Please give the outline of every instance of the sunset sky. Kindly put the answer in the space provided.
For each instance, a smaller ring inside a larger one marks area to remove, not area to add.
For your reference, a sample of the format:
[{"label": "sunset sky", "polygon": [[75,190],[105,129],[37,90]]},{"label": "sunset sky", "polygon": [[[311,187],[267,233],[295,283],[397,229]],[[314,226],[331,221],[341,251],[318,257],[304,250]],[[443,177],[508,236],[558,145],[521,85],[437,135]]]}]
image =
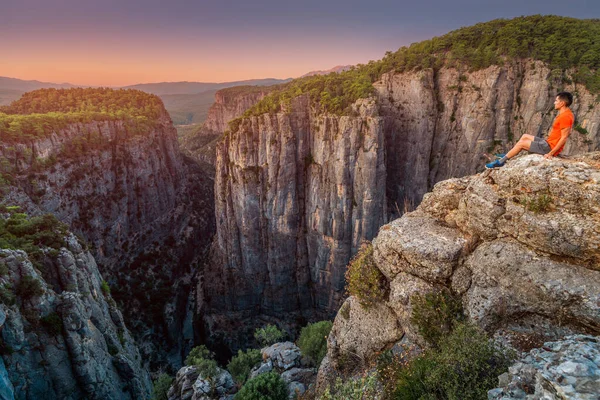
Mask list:
[{"label": "sunset sky", "polygon": [[337,65],[362,63],[381,58],[385,52],[465,26],[494,19],[536,14],[550,14],[580,18],[600,18],[600,0],[572,0],[567,2],[556,0],[412,0],[380,0],[298,1],[291,4],[281,1],[222,0],[218,1],[164,0],[0,0],[0,76],[60,83],[117,86],[146,82],[177,81],[219,82],[259,78],[282,78],[297,77],[312,70],[327,69]]}]

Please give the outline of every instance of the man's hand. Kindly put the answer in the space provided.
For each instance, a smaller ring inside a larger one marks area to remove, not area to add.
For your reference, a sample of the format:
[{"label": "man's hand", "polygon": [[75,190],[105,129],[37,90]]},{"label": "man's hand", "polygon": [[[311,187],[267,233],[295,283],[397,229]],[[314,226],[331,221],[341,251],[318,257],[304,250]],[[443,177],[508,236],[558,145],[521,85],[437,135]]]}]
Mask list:
[{"label": "man's hand", "polygon": [[547,159],[551,159],[553,158],[553,154],[552,153],[548,153],[544,155],[544,158]]}]

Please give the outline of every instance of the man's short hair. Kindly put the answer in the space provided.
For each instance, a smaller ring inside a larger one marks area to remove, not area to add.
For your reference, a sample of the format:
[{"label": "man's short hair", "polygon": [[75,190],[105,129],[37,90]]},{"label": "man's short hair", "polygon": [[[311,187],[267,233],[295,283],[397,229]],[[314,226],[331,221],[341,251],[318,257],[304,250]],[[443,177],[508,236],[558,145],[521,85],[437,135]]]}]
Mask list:
[{"label": "man's short hair", "polygon": [[565,102],[567,107],[568,107],[572,104],[573,100],[573,95],[569,92],[561,92],[557,94],[557,96],[560,100]]}]

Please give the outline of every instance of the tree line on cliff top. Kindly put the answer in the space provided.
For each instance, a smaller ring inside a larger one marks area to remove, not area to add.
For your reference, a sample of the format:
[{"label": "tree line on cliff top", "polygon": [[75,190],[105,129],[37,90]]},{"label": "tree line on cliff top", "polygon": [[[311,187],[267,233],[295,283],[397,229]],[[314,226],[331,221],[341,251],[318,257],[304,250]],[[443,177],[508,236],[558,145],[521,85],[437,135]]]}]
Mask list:
[{"label": "tree line on cliff top", "polygon": [[[356,66],[346,72],[306,77],[294,80],[268,96],[245,113],[244,117],[282,111],[289,108],[292,99],[302,94],[309,94],[312,103],[320,107],[321,111],[340,115],[350,112],[350,106],[358,99],[370,96],[374,91],[373,85],[384,73],[392,71],[403,72],[428,68],[454,67],[464,70],[474,71],[516,59],[531,59],[543,61],[553,70],[565,71],[572,68],[576,70],[573,76],[575,82],[583,84],[593,93],[600,93],[600,19],[582,20],[564,17],[535,15],[508,20],[499,19],[455,30],[447,34],[404,47],[395,52],[387,52],[383,59]],[[230,131],[236,131],[242,119],[231,122]]]},{"label": "tree line on cliff top", "polygon": [[73,123],[88,123],[94,121],[113,121],[118,120],[126,122],[128,129],[142,132],[154,126],[157,118],[165,112],[162,101],[154,95],[135,90],[115,90],[107,88],[73,88],[71,89],[41,89],[26,93],[18,100],[7,106],[0,107],[0,142],[25,142],[48,135]]}]

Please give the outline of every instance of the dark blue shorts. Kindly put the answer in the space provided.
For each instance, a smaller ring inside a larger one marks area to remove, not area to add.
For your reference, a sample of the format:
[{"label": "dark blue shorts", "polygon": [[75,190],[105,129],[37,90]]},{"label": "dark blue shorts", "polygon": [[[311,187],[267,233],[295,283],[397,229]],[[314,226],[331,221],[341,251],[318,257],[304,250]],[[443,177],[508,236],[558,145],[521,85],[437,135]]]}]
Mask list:
[{"label": "dark blue shorts", "polygon": [[544,155],[550,152],[552,150],[551,149],[548,143],[543,139],[536,136],[530,146],[529,151],[531,153],[539,154]]}]

